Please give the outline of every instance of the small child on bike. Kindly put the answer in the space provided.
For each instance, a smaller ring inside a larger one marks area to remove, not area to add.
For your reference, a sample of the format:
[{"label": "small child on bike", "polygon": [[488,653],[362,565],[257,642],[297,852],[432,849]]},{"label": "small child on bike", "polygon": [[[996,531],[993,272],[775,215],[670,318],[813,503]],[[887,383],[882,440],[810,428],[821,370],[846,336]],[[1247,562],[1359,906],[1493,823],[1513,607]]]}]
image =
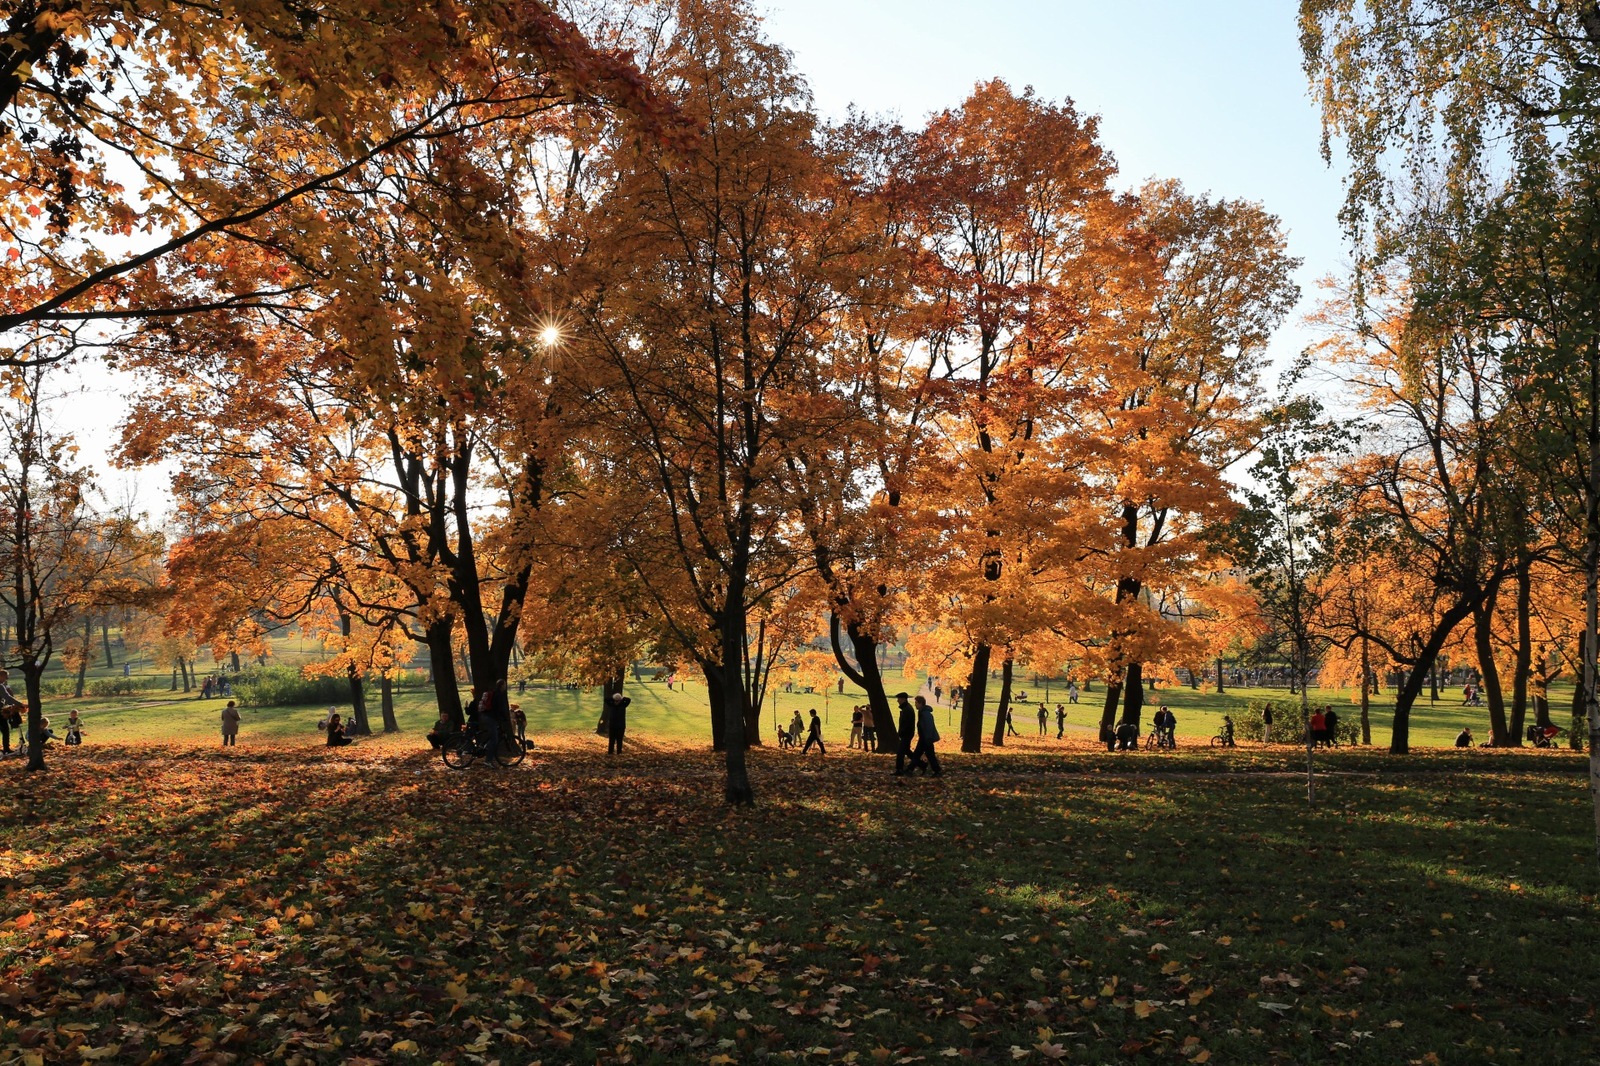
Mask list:
[{"label": "small child on bike", "polygon": [[1222,741],[1222,745],[1228,747],[1236,747],[1234,739],[1234,724],[1230,715],[1224,715],[1223,724],[1221,732]]}]

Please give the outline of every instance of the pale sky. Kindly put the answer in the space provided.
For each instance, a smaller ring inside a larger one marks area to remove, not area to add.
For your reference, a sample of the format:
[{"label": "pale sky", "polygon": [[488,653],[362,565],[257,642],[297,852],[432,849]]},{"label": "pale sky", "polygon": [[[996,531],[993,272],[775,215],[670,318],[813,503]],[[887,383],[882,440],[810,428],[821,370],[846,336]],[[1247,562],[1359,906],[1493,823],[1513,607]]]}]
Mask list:
[{"label": "pale sky", "polygon": [[[1290,0],[1232,0],[1208,4],[1170,0],[984,0],[756,0],[765,4],[768,34],[791,51],[824,117],[840,117],[850,105],[916,126],[931,112],[958,105],[976,83],[998,76],[1050,99],[1071,98],[1081,113],[1101,116],[1101,141],[1118,159],[1125,188],[1153,177],[1180,178],[1191,191],[1258,201],[1285,221],[1291,253],[1302,258],[1302,309],[1281,331],[1273,346],[1275,360],[1283,363],[1312,339],[1298,319],[1315,300],[1317,279],[1343,271],[1346,257],[1336,215],[1342,196],[1338,173],[1319,158],[1319,121],[1301,72],[1295,6]],[[101,463],[126,383],[96,367],[78,378],[89,393],[69,401],[87,458],[102,470],[102,486],[115,498],[137,495],[142,507],[158,515],[165,509],[165,472],[113,472]]]}]

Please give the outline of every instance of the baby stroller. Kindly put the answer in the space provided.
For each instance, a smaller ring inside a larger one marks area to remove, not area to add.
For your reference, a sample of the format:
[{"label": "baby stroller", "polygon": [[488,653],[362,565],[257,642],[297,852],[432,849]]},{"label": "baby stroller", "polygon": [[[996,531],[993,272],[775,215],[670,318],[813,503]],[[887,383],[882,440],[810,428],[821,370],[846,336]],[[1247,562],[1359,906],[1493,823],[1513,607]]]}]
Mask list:
[{"label": "baby stroller", "polygon": [[1542,727],[1536,724],[1530,724],[1526,731],[1526,738],[1535,748],[1550,748],[1563,731],[1553,725]]}]

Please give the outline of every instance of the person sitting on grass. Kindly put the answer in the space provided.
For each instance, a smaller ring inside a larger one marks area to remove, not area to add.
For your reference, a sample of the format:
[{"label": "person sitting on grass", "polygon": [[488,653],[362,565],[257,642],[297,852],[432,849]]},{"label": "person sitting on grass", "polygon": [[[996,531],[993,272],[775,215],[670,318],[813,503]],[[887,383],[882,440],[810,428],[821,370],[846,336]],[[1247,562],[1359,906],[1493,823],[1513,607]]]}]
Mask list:
[{"label": "person sitting on grass", "polygon": [[438,750],[442,745],[444,738],[450,735],[453,731],[452,725],[447,715],[441,710],[437,720],[426,736],[433,750]]},{"label": "person sitting on grass", "polygon": [[1474,740],[1469,727],[1464,727],[1455,739],[1455,747],[1460,748],[1472,748]]},{"label": "person sitting on grass", "polygon": [[81,723],[76,709],[71,709],[67,723],[64,743],[70,746],[82,746],[82,732]]},{"label": "person sitting on grass", "polygon": [[335,747],[348,745],[353,742],[345,733],[341,716],[336,712],[330,712],[326,725],[327,735],[326,746]]}]

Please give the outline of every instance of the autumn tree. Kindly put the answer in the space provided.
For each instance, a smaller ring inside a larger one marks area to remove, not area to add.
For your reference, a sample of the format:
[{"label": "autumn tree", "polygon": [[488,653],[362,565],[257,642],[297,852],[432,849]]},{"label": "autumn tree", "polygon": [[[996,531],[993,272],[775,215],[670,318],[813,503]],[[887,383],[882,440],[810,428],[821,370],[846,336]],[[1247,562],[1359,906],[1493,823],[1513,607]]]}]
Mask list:
[{"label": "autumn tree", "polygon": [[580,100],[603,101],[653,122],[661,116],[628,56],[593,46],[573,23],[538,0],[397,7],[357,0],[309,5],[263,0],[213,7],[171,2],[123,3],[11,0],[0,4],[0,177],[8,191],[0,212],[0,363],[59,358],[81,326],[222,308],[301,305],[304,291],[295,279],[232,271],[196,288],[197,266],[283,223],[282,209],[440,137]]},{"label": "autumn tree", "polygon": [[1233,502],[1224,473],[1252,449],[1260,375],[1269,338],[1299,296],[1290,275],[1300,262],[1287,254],[1279,221],[1258,204],[1192,195],[1175,181],[1147,183],[1139,193],[1139,222],[1156,264],[1145,302],[1130,307],[1133,372],[1116,408],[1105,417],[1107,433],[1121,444],[1122,464],[1110,501],[1116,533],[1114,612],[1110,639],[1099,653],[1109,676],[1101,722],[1102,741],[1110,738],[1121,699],[1123,721],[1139,725],[1145,664],[1171,635],[1150,596],[1177,590],[1189,576],[1207,569],[1208,531],[1227,522]]},{"label": "autumn tree", "polygon": [[43,363],[11,370],[4,383],[9,397],[0,407],[0,445],[8,459],[0,468],[0,601],[11,622],[12,644],[6,652],[6,663],[21,669],[27,698],[28,770],[44,770],[41,676],[76,622],[97,610],[134,602],[146,591],[124,579],[140,571],[139,558],[159,548],[159,540],[141,531],[132,516],[98,511],[93,504],[94,485],[89,471],[78,464],[72,439],[54,432],[46,419]]},{"label": "autumn tree", "polygon": [[621,223],[600,272],[606,285],[586,294],[582,308],[597,424],[612,427],[603,440],[608,476],[632,488],[640,513],[614,545],[633,565],[668,626],[720,690],[726,726],[726,796],[731,803],[752,802],[744,749],[756,736],[744,666],[750,616],[804,564],[785,535],[782,463],[786,439],[827,432],[815,395],[799,371],[820,348],[848,234],[834,223],[828,205],[832,175],[821,163],[812,140],[816,122],[783,52],[760,37],[750,11],[741,3],[676,4],[650,74],[702,131],[694,147],[674,154],[652,144],[617,144],[610,158],[615,183],[594,204],[596,214]]}]

